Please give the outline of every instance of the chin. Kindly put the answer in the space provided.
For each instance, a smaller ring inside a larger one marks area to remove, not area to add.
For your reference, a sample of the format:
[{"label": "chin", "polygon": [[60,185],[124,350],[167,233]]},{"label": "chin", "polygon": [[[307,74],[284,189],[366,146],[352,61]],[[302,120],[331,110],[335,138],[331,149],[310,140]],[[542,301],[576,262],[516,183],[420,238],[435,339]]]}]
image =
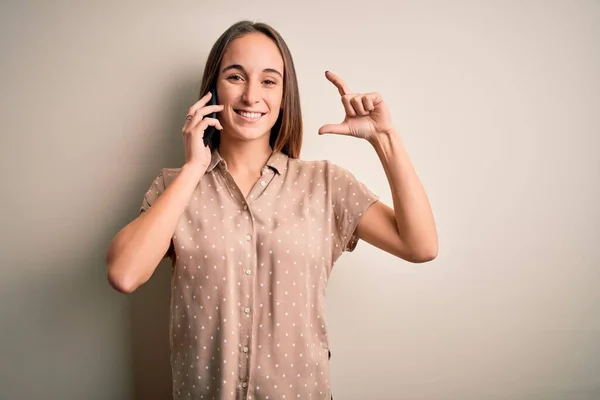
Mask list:
[{"label": "chin", "polygon": [[234,137],[244,140],[254,140],[270,134],[272,128],[276,121],[271,118],[272,113],[256,113],[244,116],[235,112],[233,116],[233,120],[230,125],[231,129],[230,130]]},{"label": "chin", "polygon": [[258,127],[253,129],[243,128],[237,127],[234,131],[235,136],[243,140],[255,140],[263,137],[264,136],[269,136],[271,131],[270,128],[264,127],[260,130]]}]

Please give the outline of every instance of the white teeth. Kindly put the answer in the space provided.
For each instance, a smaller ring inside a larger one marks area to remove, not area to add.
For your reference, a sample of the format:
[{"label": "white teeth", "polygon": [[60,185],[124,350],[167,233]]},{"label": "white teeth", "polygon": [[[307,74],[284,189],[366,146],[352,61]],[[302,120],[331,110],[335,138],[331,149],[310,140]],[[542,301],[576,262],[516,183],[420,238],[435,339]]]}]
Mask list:
[{"label": "white teeth", "polygon": [[239,114],[247,118],[254,119],[258,119],[258,118],[263,115],[260,113],[252,113],[241,111],[239,111]]}]

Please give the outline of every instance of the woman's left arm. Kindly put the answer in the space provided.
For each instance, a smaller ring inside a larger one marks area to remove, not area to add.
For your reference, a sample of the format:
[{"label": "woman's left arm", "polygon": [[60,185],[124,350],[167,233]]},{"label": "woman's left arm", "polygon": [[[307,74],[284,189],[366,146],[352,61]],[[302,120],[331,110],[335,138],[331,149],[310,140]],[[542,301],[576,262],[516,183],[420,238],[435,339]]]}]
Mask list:
[{"label": "woman's left arm", "polygon": [[438,248],[437,232],[433,213],[426,193],[399,135],[395,130],[381,132],[369,139],[380,159],[389,183],[393,201],[393,209],[382,202],[377,202],[367,210],[360,220],[356,232],[357,236],[369,243],[388,252],[411,262],[424,262],[432,260],[437,256]]},{"label": "woman's left arm", "polygon": [[351,93],[345,83],[333,73],[326,71],[326,76],[338,89],[346,114],[344,121],[339,124],[330,124],[322,126],[319,130],[319,134],[338,134],[365,139],[373,146],[380,159],[389,183],[393,200],[393,209],[379,200],[369,207],[361,218],[356,229],[356,235],[365,241],[385,251],[411,262],[425,262],[434,259],[438,252],[438,238],[433,213],[427,195],[407,153],[400,136],[392,124],[389,110],[378,93]]}]

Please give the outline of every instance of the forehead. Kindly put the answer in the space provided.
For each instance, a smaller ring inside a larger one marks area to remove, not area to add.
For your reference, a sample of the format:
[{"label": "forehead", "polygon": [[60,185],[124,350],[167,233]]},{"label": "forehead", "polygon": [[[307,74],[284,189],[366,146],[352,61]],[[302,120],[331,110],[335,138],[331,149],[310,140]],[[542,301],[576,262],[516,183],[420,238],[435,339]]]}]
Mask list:
[{"label": "forehead", "polygon": [[261,33],[250,33],[234,40],[229,44],[223,56],[221,68],[225,67],[232,64],[240,64],[246,71],[251,72],[253,71],[258,72],[268,68],[273,68],[283,72],[284,63],[280,52],[276,44],[268,37]]}]

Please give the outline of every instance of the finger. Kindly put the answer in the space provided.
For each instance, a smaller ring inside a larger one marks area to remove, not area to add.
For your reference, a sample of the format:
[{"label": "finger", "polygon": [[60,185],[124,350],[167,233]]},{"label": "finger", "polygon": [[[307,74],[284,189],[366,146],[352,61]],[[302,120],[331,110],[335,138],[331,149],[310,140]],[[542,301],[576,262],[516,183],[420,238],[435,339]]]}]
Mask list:
[{"label": "finger", "polygon": [[320,135],[327,134],[335,134],[346,135],[350,134],[350,132],[346,124],[342,123],[343,124],[328,124],[324,125],[318,130],[318,134]]},{"label": "finger", "polygon": [[202,97],[196,102],[188,109],[187,115],[193,115],[197,112],[196,111],[205,106],[210,100],[213,94],[209,91],[207,94]]},{"label": "finger", "polygon": [[196,111],[193,117],[190,121],[189,125],[192,127],[196,126],[203,118],[210,114],[214,112],[215,113],[222,111],[224,107],[223,105],[212,105],[210,106],[202,107]]},{"label": "finger", "polygon": [[183,131],[189,126],[190,122],[193,118],[193,115],[189,114],[187,116],[186,114],[185,122],[182,128],[182,132]]},{"label": "finger", "polygon": [[199,131],[204,132],[208,127],[209,126],[213,126],[219,130],[222,130],[223,128],[219,120],[215,118],[212,118],[209,117],[202,119],[198,125],[191,129],[195,132]]},{"label": "finger", "polygon": [[345,95],[343,96],[342,97],[342,103],[344,107],[345,111],[347,115],[353,117],[357,115],[355,110],[351,103],[351,98],[352,100],[353,95]]},{"label": "finger", "polygon": [[220,105],[216,104],[218,105],[211,105],[201,108],[200,109],[196,111],[196,115],[201,115],[205,116],[209,114],[214,112],[216,113],[222,111],[224,107],[224,105]]},{"label": "finger", "polygon": [[368,115],[368,113],[364,108],[362,101],[363,96],[365,95],[358,95],[354,97],[353,97],[350,102],[354,109],[358,115],[363,116]]},{"label": "finger", "polygon": [[213,126],[220,130],[224,129],[223,128],[219,120],[215,118],[208,117],[203,119],[196,125],[192,126],[188,124],[182,129],[182,133],[190,135],[198,131],[205,131],[208,126]]},{"label": "finger", "polygon": [[188,110],[185,120],[184,126],[182,127],[182,131],[186,129],[190,126],[194,126],[191,123],[197,111],[206,105],[212,96],[212,92],[209,92],[192,105]]},{"label": "finger", "polygon": [[362,97],[362,101],[364,109],[368,112],[370,112],[374,110],[374,106],[373,97],[372,95],[367,95]]},{"label": "finger", "polygon": [[340,94],[342,96],[346,95],[350,93],[350,91],[348,87],[342,79],[333,73],[329,71],[326,71],[326,78],[331,82],[337,87]]}]

